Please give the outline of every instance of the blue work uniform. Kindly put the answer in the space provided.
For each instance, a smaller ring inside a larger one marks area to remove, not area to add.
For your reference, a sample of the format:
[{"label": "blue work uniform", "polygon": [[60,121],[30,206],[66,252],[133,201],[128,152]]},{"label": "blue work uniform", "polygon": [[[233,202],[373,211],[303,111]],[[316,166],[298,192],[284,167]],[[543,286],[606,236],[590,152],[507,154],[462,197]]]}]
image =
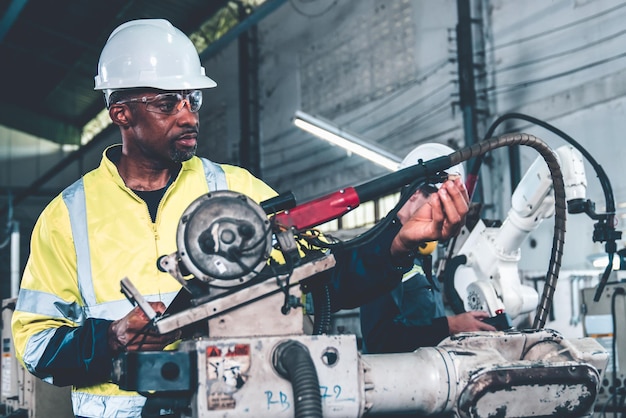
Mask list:
[{"label": "blue work uniform", "polygon": [[448,323],[446,318],[440,285],[432,274],[426,275],[422,267],[423,258],[416,258],[414,267],[404,275],[402,282],[395,287],[392,291],[382,294],[372,301],[361,306],[360,311],[361,330],[363,335],[363,343],[362,352],[371,354],[379,353],[409,352],[424,346],[434,346],[449,335]]}]

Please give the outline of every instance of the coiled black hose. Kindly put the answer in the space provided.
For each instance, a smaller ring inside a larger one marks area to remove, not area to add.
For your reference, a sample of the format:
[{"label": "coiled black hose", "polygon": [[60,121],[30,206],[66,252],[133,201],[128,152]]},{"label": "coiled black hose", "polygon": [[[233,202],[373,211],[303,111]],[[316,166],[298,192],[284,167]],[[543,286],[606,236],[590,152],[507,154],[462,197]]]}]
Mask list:
[{"label": "coiled black hose", "polygon": [[321,335],[330,333],[331,323],[331,303],[330,292],[327,283],[320,288],[312,292],[313,301],[314,317],[313,335]]},{"label": "coiled black hose", "polygon": [[280,343],[274,351],[272,357],[274,367],[279,374],[291,382],[295,401],[295,418],[322,418],[322,406],[319,382],[316,370],[308,349],[298,341],[288,340]]},{"label": "coiled black hose", "polygon": [[564,244],[565,224],[567,210],[565,198],[565,190],[562,172],[556,156],[545,142],[531,135],[520,133],[518,134],[510,134],[482,141],[449,155],[451,166],[458,164],[471,158],[478,157],[496,148],[504,146],[524,145],[532,147],[542,156],[548,167],[552,178],[555,198],[555,219],[552,251],[542,296],[537,309],[532,328],[541,329],[545,325],[551,306],[561,265]]}]

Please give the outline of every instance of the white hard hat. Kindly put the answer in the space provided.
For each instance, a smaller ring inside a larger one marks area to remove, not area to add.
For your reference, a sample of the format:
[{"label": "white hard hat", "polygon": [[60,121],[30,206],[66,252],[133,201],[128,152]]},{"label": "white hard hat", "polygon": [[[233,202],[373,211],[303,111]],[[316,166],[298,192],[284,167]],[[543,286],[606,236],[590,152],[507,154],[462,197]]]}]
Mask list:
[{"label": "white hard hat", "polygon": [[[425,162],[429,160],[448,155],[456,151],[449,146],[439,143],[427,143],[425,144],[421,144],[417,146],[411,151],[407,155],[401,162],[399,165],[399,170],[416,164],[421,160]],[[462,162],[445,170],[446,173],[460,175],[462,182],[465,182],[465,171]]]},{"label": "white hard hat", "polygon": [[95,90],[104,90],[107,103],[110,95],[114,90],[132,88],[153,88],[165,90],[183,90],[211,88],[216,86],[216,82],[205,75],[205,69],[201,65],[196,48],[187,36],[165,19],[140,19],[127,22],[117,27],[110,35],[101,53],[98,65],[98,73],[95,77]]}]

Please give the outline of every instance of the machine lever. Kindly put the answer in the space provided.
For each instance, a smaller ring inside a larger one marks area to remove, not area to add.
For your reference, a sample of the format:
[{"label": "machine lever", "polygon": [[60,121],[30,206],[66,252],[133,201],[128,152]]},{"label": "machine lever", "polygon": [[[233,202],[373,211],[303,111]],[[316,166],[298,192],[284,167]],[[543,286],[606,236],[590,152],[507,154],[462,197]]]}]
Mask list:
[{"label": "machine lever", "polygon": [[125,277],[120,282],[121,287],[121,291],[126,297],[133,305],[139,305],[142,310],[146,315],[150,321],[152,321],[157,318],[158,314],[154,310],[151,305],[147,302],[132,283],[129,278]]}]

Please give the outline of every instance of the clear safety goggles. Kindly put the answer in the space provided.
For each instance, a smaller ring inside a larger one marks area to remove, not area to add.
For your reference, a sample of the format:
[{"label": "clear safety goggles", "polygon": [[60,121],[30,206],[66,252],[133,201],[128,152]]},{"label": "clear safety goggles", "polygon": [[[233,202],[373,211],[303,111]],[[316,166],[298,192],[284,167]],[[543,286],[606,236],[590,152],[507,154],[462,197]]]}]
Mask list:
[{"label": "clear safety goggles", "polygon": [[133,98],[116,102],[119,104],[124,104],[132,102],[140,102],[145,104],[147,111],[169,115],[173,115],[179,113],[186,104],[191,112],[198,112],[202,104],[202,90],[194,90],[184,95],[180,93],[165,93],[159,94],[153,97],[149,97]]}]

